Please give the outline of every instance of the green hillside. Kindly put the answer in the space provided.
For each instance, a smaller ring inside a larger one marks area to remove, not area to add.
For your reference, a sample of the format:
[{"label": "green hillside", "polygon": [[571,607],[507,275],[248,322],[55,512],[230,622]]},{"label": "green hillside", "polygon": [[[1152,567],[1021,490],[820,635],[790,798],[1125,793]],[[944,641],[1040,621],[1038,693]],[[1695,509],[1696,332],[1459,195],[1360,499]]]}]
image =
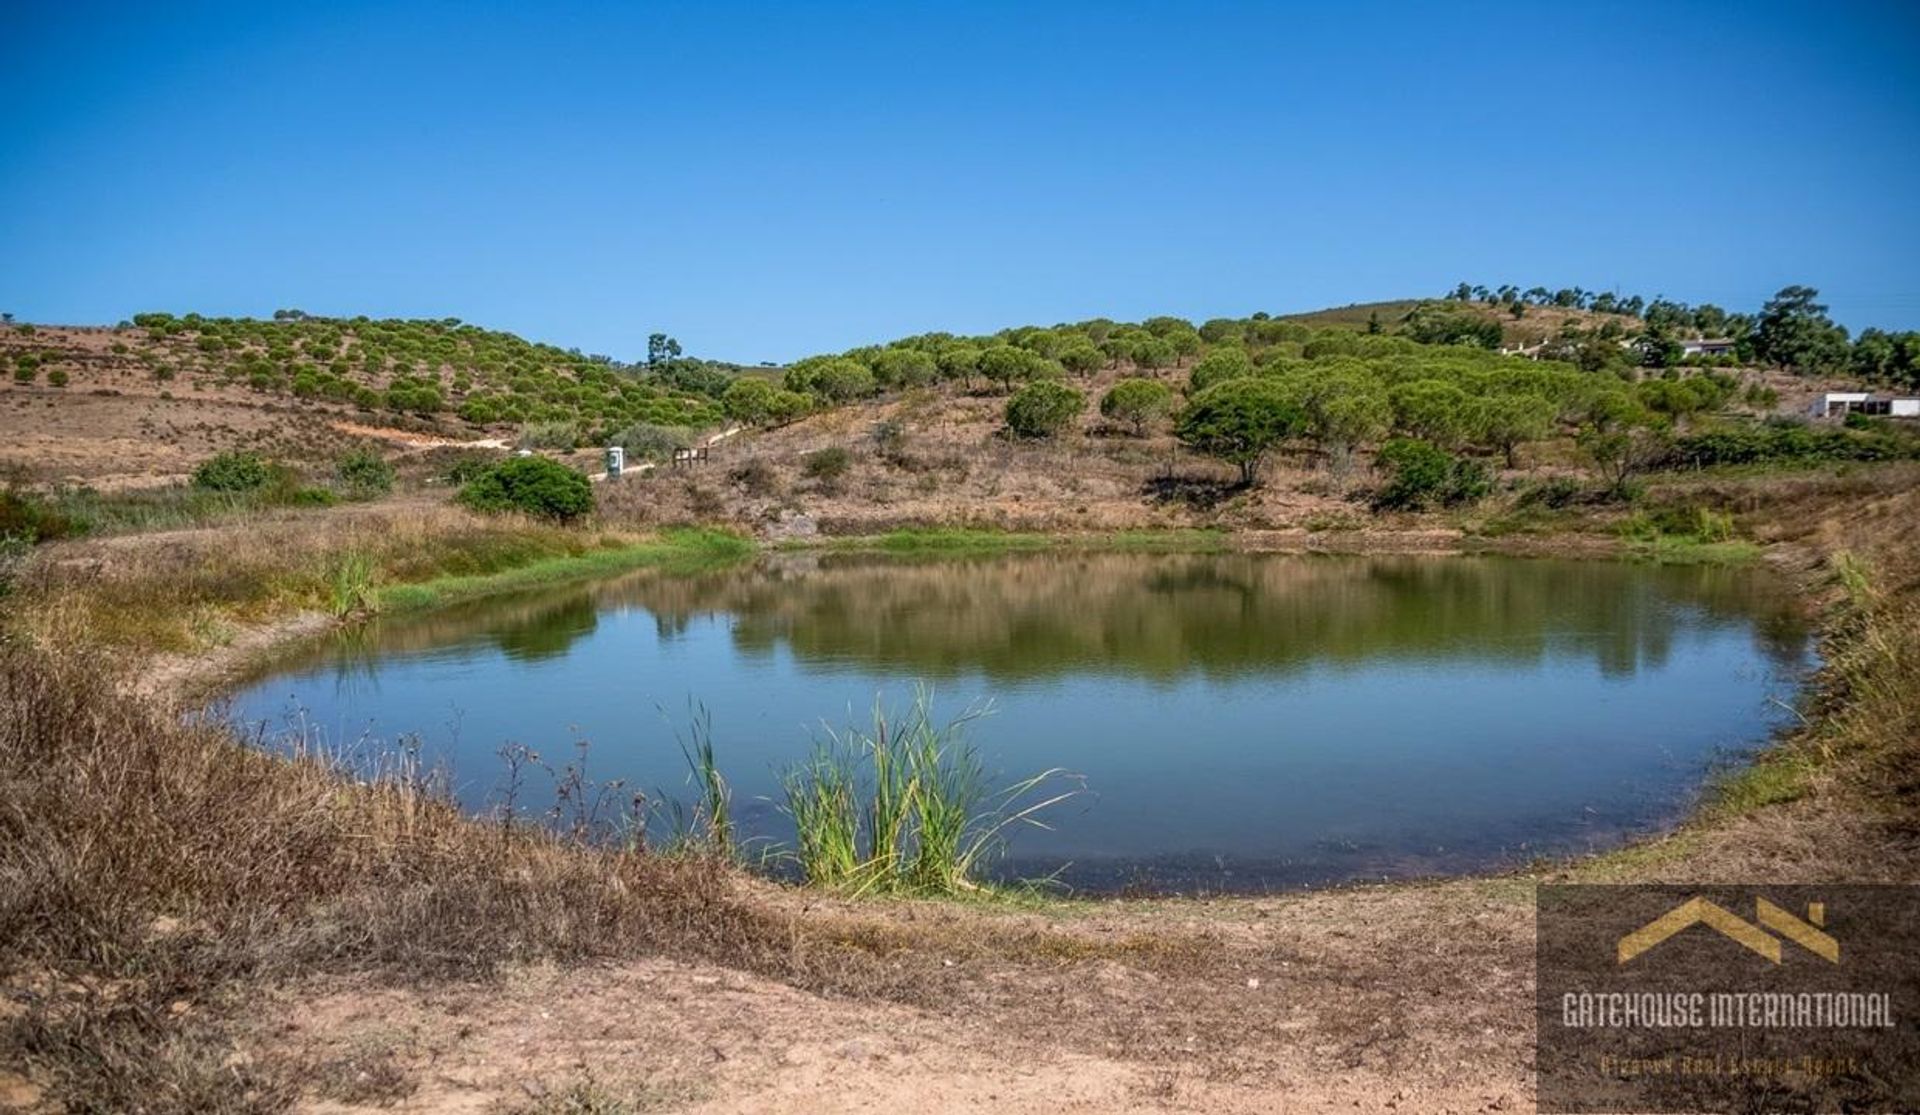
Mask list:
[{"label": "green hillside", "polygon": [[453,319],[425,320],[314,317],[288,311],[271,320],[146,313],[136,315],[114,351],[143,362],[160,381],[181,377],[223,385],[242,385],[260,393],[349,402],[368,409],[421,416],[454,415],[473,423],[574,422],[585,430],[608,431],[640,422],[674,426],[706,426],[722,418],[715,398],[728,379],[723,367],[670,355],[649,366],[623,366],[606,357],[529,341],[511,333],[485,329]]}]

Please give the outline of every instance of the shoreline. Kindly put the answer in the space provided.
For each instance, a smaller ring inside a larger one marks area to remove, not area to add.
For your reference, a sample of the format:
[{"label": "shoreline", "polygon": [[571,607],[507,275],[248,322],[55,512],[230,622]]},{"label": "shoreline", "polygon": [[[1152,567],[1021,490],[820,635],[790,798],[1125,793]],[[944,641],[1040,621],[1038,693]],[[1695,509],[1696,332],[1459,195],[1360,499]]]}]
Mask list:
[{"label": "shoreline", "polygon": [[[380,589],[381,614],[409,615],[539,587],[586,583],[650,567],[688,572],[785,554],[831,553],[868,554],[909,560],[1045,552],[1113,552],[1327,556],[1499,557],[1664,562],[1616,536],[1585,534],[1487,539],[1441,530],[1340,532],[1191,530],[1061,533],[937,530],[836,537],[803,544],[768,544],[719,530],[692,527],[572,557],[546,558],[483,575],[445,577]],[[1465,882],[1523,881],[1554,873],[1604,874],[1640,859],[1678,855],[1696,838],[1768,804],[1797,798],[1821,766],[1796,768],[1789,785],[1777,785],[1773,768],[1812,724],[1799,710],[1820,694],[1828,664],[1825,659],[1796,687],[1794,712],[1802,717],[1756,741],[1739,764],[1707,778],[1673,821],[1603,851],[1555,855],[1463,872],[1368,878],[1255,890],[1043,895],[1041,902],[1203,902],[1393,888],[1406,889]],[[207,706],[289,649],[370,618],[368,613],[340,618],[310,609],[244,628],[229,644],[192,654],[155,655],[141,675],[137,692],[182,706]],[[1816,598],[1806,566],[1823,567],[1830,555],[1810,555],[1803,546],[1781,542],[1718,564],[1760,565],[1800,586],[1815,645],[1833,635],[1829,604]],[[1754,806],[1729,810],[1726,802],[1755,793],[1762,799]],[[991,887],[1025,895],[1030,887]]]}]

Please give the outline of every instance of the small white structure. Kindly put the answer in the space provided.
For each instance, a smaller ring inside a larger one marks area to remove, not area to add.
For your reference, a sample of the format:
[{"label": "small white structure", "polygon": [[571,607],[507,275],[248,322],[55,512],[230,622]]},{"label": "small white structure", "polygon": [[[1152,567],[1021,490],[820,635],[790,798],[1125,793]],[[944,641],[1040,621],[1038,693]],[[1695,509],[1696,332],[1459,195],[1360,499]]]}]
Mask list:
[{"label": "small white structure", "polygon": [[605,470],[608,479],[618,479],[622,476],[624,469],[624,446],[609,446],[605,452]]},{"label": "small white structure", "polygon": [[1712,356],[1729,355],[1735,353],[1735,341],[1729,338],[1707,338],[1681,341],[1681,346],[1684,356]]},{"label": "small white structure", "polygon": [[1812,416],[1821,418],[1841,416],[1851,413],[1876,416],[1920,418],[1920,398],[1900,398],[1879,396],[1869,392],[1828,392],[1816,398],[1811,407]]}]

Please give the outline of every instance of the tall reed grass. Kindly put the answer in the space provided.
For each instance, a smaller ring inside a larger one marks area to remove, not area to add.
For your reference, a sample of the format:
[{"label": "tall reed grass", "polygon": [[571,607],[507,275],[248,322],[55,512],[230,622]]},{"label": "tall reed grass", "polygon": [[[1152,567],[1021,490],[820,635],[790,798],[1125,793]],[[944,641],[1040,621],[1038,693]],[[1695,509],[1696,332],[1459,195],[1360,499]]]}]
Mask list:
[{"label": "tall reed grass", "polygon": [[379,565],[373,557],[364,551],[352,550],[342,555],[334,565],[330,584],[329,609],[332,615],[340,617],[377,611],[379,607],[378,583],[379,577]]},{"label": "tall reed grass", "polygon": [[1064,785],[1075,777],[1055,767],[997,790],[991,786],[975,748],[965,738],[966,725],[991,710],[977,706],[942,724],[935,718],[930,691],[922,687],[905,714],[892,714],[876,701],[870,727],[826,732],[807,759],[783,775],[784,807],[796,827],[796,843],[791,855],[807,882],[855,893],[952,894],[978,888],[982,868],[1003,849],[1010,830],[1023,824],[1046,828],[1040,814],[1079,792]]}]

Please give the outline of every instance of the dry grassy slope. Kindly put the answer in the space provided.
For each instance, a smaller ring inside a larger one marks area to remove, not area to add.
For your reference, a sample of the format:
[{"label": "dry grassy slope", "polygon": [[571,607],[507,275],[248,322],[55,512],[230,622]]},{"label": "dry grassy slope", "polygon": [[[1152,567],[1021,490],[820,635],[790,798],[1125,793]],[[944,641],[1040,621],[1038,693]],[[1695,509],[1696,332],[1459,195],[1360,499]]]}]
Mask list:
[{"label": "dry grassy slope", "polygon": [[[1213,525],[1259,528],[1358,525],[1358,509],[1346,499],[1348,485],[1367,481],[1364,468],[1341,480],[1303,461],[1275,460],[1261,490],[1225,497],[1233,470],[1182,449],[1165,429],[1140,438],[1099,418],[1095,402],[1119,377],[1153,375],[1180,391],[1189,373],[1186,365],[1152,372],[1110,368],[1070,383],[1088,397],[1086,415],[1074,430],[1044,441],[1014,439],[1004,434],[1005,395],[972,393],[948,384],[830,411],[778,429],[745,433],[714,448],[710,462],[694,470],[667,470],[602,491],[602,509],[621,520],[659,526],[727,521],[776,538],[806,533],[859,534],[913,526],[956,526],[1037,531],[1104,531]],[[808,475],[808,455],[834,446],[850,450],[851,467],[837,479]]]},{"label": "dry grassy slope", "polygon": [[[1343,473],[1303,452],[1273,453],[1258,489],[1232,492],[1233,469],[1180,447],[1165,425],[1143,437],[1099,417],[1096,401],[1121,377],[1150,376],[1182,392],[1192,361],[1157,371],[1111,368],[1067,381],[1086,396],[1086,409],[1075,427],[1043,442],[1011,438],[1004,430],[1005,395],[973,393],[951,383],[837,408],[778,429],[747,431],[715,447],[708,463],[689,470],[663,470],[601,491],[601,507],[620,521],[645,525],[733,524],[774,539],[809,534],[869,534],[902,527],[960,526],[1027,531],[1106,531],[1209,526],[1232,529],[1338,532],[1348,541],[1367,528],[1393,530],[1401,547],[1410,541],[1402,517],[1370,514],[1362,497],[1374,481],[1366,451]],[[1520,461],[1527,475],[1583,473],[1587,466],[1570,438],[1527,446]],[[1751,371],[1742,374],[1780,389],[1783,407],[1800,408],[1817,383]],[[850,468],[837,479],[808,475],[808,456],[831,447],[850,451]],[[1499,499],[1482,510],[1498,511]]]},{"label": "dry grassy slope", "polygon": [[[45,361],[34,384],[18,384],[11,375],[0,375],[0,468],[22,469],[37,482],[82,482],[104,489],[150,486],[178,481],[205,457],[226,449],[248,448],[293,461],[327,460],[356,441],[421,442],[437,436],[461,439],[487,436],[487,432],[446,416],[435,422],[331,402],[256,392],[242,383],[222,383],[217,376],[180,372],[168,381],[157,378],[147,359],[178,360],[177,346],[148,341],[141,329],[42,326],[31,337],[9,330],[0,333],[0,361],[10,366],[19,353],[36,353]],[[65,387],[50,386],[49,373],[58,368],[70,377]]]}]

